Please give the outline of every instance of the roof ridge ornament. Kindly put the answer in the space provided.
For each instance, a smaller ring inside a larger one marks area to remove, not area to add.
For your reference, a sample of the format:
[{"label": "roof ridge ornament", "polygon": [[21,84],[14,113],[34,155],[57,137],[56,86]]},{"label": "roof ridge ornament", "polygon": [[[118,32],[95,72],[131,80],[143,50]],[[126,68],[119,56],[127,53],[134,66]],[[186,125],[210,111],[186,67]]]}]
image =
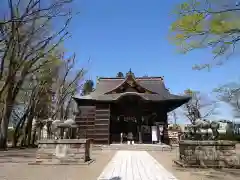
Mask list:
[{"label": "roof ridge ornament", "polygon": [[135,77],[134,73],[132,72],[131,67],[128,73],[127,71],[126,77],[127,76],[131,76]]}]

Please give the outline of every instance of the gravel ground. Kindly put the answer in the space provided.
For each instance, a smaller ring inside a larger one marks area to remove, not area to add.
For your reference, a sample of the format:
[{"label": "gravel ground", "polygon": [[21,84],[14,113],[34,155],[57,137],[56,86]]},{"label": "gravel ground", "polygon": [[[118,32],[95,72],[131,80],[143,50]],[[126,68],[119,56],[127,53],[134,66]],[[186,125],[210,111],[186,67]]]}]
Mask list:
[{"label": "gravel ground", "polygon": [[[231,170],[223,169],[219,170],[209,169],[189,168],[183,168],[179,167],[173,163],[173,160],[178,159],[178,149],[174,148],[171,152],[167,151],[163,152],[149,152],[153,157],[169,171],[173,173],[174,176],[180,180],[240,180],[240,170]],[[239,154],[240,152],[240,146],[239,144],[237,150]]]},{"label": "gravel ground", "polygon": [[237,144],[236,145],[236,149],[237,153],[239,153],[240,155],[240,143],[239,143]]},{"label": "gravel ground", "polygon": [[31,150],[27,149],[25,150],[11,150],[7,152],[0,152],[0,180],[96,180],[109,160],[111,159],[115,152],[111,151],[98,151],[94,152],[94,157],[97,161],[88,166],[77,166],[57,165],[53,166],[49,165],[48,166],[40,165],[28,165],[29,162],[34,162],[35,158],[35,150]]},{"label": "gravel ground", "polygon": [[[96,180],[106,165],[113,156],[116,151],[106,151],[108,150],[94,152],[94,157],[97,161],[88,166],[74,166],[60,165],[56,166],[32,165],[28,165],[29,162],[35,162],[35,153],[36,149],[23,149],[21,150],[10,150],[6,152],[0,152],[0,180]],[[149,152],[153,157],[169,171],[180,180],[240,180],[240,170],[221,170],[205,169],[207,170],[199,169],[181,168],[174,165],[172,161],[178,157],[177,150],[175,147],[171,152],[165,151],[166,152],[157,151]],[[237,146],[237,152],[240,153],[240,143]]]}]

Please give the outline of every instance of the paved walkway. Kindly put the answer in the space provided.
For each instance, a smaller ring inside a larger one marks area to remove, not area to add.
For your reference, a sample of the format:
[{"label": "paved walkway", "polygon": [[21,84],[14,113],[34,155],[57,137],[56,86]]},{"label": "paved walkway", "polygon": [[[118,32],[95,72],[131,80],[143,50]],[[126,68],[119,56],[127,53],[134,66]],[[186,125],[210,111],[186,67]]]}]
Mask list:
[{"label": "paved walkway", "polygon": [[145,151],[118,151],[114,156],[112,159],[105,168],[99,177],[98,180],[178,180],[169,172],[160,164],[148,153]]}]

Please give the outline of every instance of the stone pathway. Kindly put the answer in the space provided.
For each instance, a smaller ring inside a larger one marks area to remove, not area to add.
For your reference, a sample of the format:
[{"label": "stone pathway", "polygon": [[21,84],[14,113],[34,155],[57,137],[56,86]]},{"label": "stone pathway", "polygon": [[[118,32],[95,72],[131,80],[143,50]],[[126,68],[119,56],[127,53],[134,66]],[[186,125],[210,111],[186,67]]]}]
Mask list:
[{"label": "stone pathway", "polygon": [[145,151],[118,151],[114,156],[112,159],[105,168],[99,177],[98,180],[178,180],[169,172],[160,164],[148,153]]}]

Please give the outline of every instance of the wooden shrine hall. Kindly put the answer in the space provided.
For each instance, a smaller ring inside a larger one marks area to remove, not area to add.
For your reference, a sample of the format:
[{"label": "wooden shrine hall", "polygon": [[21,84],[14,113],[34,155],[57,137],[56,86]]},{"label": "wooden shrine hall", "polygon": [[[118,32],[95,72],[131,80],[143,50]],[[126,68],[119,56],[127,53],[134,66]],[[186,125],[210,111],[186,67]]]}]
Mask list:
[{"label": "wooden shrine hall", "polygon": [[133,134],[133,138],[136,143],[152,143],[151,127],[161,125],[163,128],[162,142],[168,143],[167,130],[168,122],[167,113],[175,109],[190,100],[190,97],[180,96],[171,94],[166,88],[162,77],[135,77],[131,70],[130,70],[124,78],[99,78],[94,91],[87,95],[83,96],[73,96],[78,105],[78,114],[76,117],[76,123],[80,126],[79,130],[80,138],[93,138],[95,144],[104,144],[119,143],[121,140],[121,134],[125,135],[130,132]]}]

